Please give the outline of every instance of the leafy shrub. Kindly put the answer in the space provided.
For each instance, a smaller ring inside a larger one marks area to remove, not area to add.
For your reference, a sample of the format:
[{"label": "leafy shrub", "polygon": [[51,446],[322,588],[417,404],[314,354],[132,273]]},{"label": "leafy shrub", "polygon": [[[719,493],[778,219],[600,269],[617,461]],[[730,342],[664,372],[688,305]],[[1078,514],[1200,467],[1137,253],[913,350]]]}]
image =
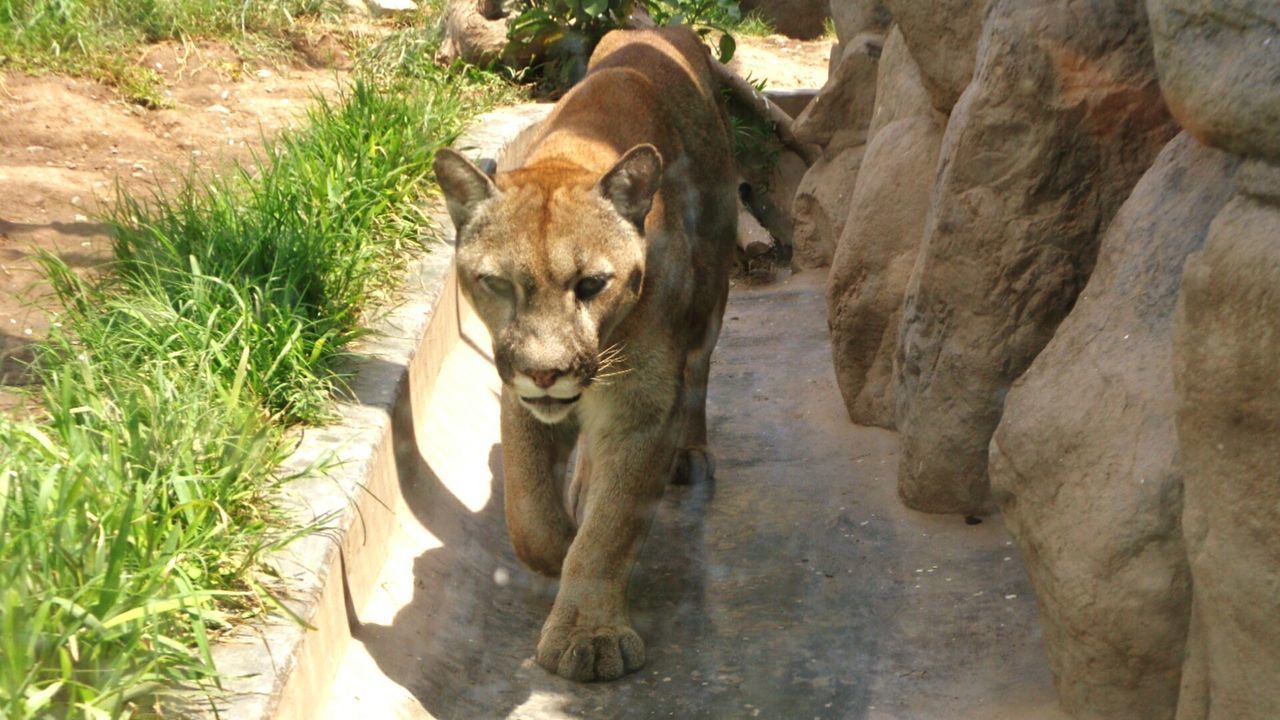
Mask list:
[{"label": "leafy shrub", "polygon": [[705,39],[715,36],[719,60],[727,63],[737,49],[731,31],[742,19],[736,0],[514,0],[512,11],[515,16],[509,26],[508,58],[534,57],[534,73],[541,87],[553,94],[568,89],[585,74],[587,61],[598,42],[609,31],[626,27],[633,12],[642,9],[659,25],[689,25]]}]

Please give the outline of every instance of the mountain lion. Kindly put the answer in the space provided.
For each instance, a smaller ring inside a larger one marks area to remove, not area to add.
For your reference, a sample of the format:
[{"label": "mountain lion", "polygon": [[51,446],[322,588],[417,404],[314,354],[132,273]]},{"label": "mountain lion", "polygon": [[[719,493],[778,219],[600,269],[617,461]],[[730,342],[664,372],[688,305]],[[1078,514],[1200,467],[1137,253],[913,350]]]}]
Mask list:
[{"label": "mountain lion", "polygon": [[[562,98],[546,120],[525,139],[512,167],[489,176],[454,151],[440,150],[434,168],[457,231],[457,270],[462,290],[492,333],[496,367],[503,383],[501,427],[507,527],[517,555],[534,570],[561,578],[558,593],[537,647],[536,661],[551,672],[579,681],[615,679],[644,665],[645,645],[630,624],[625,594],[628,578],[668,478],[689,482],[710,478],[715,466],[706,444],[705,398],[711,352],[717,341],[726,300],[737,216],[735,175],[726,120],[704,46],[688,28],[610,32],[595,50],[583,80]],[[571,480],[565,471],[575,444],[578,452]]]}]

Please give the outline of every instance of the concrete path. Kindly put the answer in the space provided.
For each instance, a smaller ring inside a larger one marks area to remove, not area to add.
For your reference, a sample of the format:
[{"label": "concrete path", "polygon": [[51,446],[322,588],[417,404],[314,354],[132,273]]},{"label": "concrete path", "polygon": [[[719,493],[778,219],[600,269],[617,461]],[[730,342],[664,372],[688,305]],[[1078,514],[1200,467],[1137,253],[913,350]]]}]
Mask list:
[{"label": "concrete path", "polygon": [[633,622],[648,646],[648,666],[613,684],[577,685],[550,675],[531,661],[541,624],[554,598],[555,585],[523,569],[510,549],[503,524],[495,375],[485,330],[474,318],[464,322],[464,338],[446,359],[429,411],[417,430],[421,464],[401,477],[406,501],[388,562],[372,599],[353,619],[354,635],[324,716],[333,720],[401,718],[475,719],[496,718],[718,718],[924,720],[1058,720],[1032,596],[1019,557],[997,517],[970,527],[961,518],[927,516],[904,509],[896,499],[894,483],[898,444],[894,433],[850,425],[835,384],[825,323],[822,274],[809,272],[763,288],[735,288],[714,362],[710,391],[711,441],[719,459],[718,476],[711,486],[669,488],[631,584]]}]

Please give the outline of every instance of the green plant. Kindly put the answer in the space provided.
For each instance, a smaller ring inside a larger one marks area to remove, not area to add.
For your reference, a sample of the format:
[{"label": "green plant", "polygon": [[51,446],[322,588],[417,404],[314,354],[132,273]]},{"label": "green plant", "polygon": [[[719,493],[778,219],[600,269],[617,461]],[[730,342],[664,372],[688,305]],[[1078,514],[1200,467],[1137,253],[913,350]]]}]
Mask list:
[{"label": "green plant", "polygon": [[587,60],[602,36],[612,30],[626,27],[633,11],[639,6],[659,25],[689,24],[704,39],[714,39],[720,62],[729,62],[737,47],[730,30],[742,19],[736,0],[594,0],[515,0],[512,10],[515,16],[508,27],[508,46],[505,52],[508,64],[518,66],[532,64],[542,85],[554,93],[568,88],[585,74]]},{"label": "green plant", "polygon": [[[337,105],[318,97],[303,131],[266,143],[254,167],[241,169],[231,180],[195,180],[173,196],[142,201],[122,192],[110,220],[116,231],[116,275],[129,282],[162,290],[169,303],[215,328],[247,321],[249,374],[246,380],[271,410],[294,422],[324,420],[344,347],[361,334],[361,310],[389,288],[410,248],[420,243],[419,232],[430,223],[415,203],[425,189],[438,130],[426,125],[443,120],[457,126],[458,101],[441,92],[430,110],[424,95],[397,95],[360,80]],[[231,376],[242,358],[229,356],[216,367]],[[222,282],[212,285],[202,279],[206,274]],[[242,318],[244,302],[253,312]]]},{"label": "green plant", "polygon": [[739,34],[752,37],[765,37],[774,34],[776,30],[770,21],[757,11],[752,11],[743,17],[734,29]]},{"label": "green plant", "polygon": [[273,471],[288,450],[281,430],[269,424],[246,381],[247,363],[228,379],[213,369],[236,344],[238,327],[217,335],[154,295],[122,294],[114,284],[94,286],[78,278],[62,262],[47,256],[43,262],[64,310],[39,360],[45,416],[39,424],[0,419],[0,692],[0,715],[15,720],[32,717],[118,718],[160,703],[166,687],[184,682],[202,684],[214,678],[207,638],[234,617],[258,613],[263,590],[253,578],[263,556],[307,527],[285,529],[267,498],[281,480]]},{"label": "green plant", "polygon": [[263,612],[274,588],[268,553],[315,526],[287,526],[272,499],[284,477],[279,465],[291,448],[287,423],[319,421],[330,416],[329,394],[372,306],[386,299],[406,260],[435,231],[420,207],[433,190],[429,168],[435,149],[452,141],[468,118],[506,95],[473,73],[413,64],[414,72],[365,73],[335,100],[318,99],[300,130],[269,142],[251,164],[218,181],[195,177],[176,193],[140,199],[121,190],[107,220],[116,229],[115,261],[106,275],[86,281],[54,257],[43,260],[59,308],[51,334],[35,361],[42,405],[39,419],[19,422],[0,415],[0,717],[93,719],[164,715],[173,686],[213,687],[218,682],[209,643],[228,627]]},{"label": "green plant", "polygon": [[534,66],[542,85],[553,91],[567,89],[585,74],[587,60],[601,37],[611,30],[625,27],[634,6],[634,0],[516,0],[515,16],[508,26],[508,46],[505,52],[510,65],[523,65],[524,61],[515,58],[528,58]]},{"label": "green plant", "polygon": [[[772,123],[755,113],[743,108],[735,102],[731,93],[727,88],[723,90],[729,111],[730,131],[733,151],[740,175],[762,190],[768,189],[771,176],[784,148]],[[747,80],[757,92],[763,94],[767,84],[764,79],[753,79],[748,75]]]}]

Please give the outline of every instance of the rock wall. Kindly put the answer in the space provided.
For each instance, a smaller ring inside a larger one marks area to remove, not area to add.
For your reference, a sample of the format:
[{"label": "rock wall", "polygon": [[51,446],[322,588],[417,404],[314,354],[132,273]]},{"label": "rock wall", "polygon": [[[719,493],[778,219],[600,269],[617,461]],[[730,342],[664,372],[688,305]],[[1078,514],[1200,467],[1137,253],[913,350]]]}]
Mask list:
[{"label": "rock wall", "polygon": [[1177,720],[1262,720],[1280,716],[1280,531],[1280,359],[1280,168],[1252,159],[1241,171],[1237,194],[1214,220],[1204,252],[1188,261],[1176,326],[1174,348],[1178,432],[1185,476],[1185,498],[1182,522],[1193,579],[1194,595],[1187,663]]},{"label": "rock wall", "polygon": [[1020,547],[1040,603],[1047,650],[1064,707],[1077,716],[1103,719],[1172,718],[1176,705],[1190,606],[1190,579],[1180,530],[1182,479],[1177,463],[1171,347],[1174,313],[1185,259],[1203,245],[1210,222],[1229,198],[1236,161],[1229,155],[1203,147],[1184,132],[1167,146],[1121,208],[1103,240],[1095,270],[1070,315],[1010,392],[989,452],[992,490]]},{"label": "rock wall", "polygon": [[832,55],[839,53],[839,48],[860,34],[869,33],[882,35],[888,31],[892,21],[884,0],[834,0],[830,5],[831,15],[837,38],[837,43]]},{"label": "rock wall", "polygon": [[[904,445],[898,488],[909,506],[937,512],[1000,511],[1020,545],[1042,609],[1046,648],[1065,710],[1079,720],[1260,720],[1280,717],[1280,391],[1280,5],[1266,0],[1010,0],[953,1],[858,0],[833,13],[846,44],[886,9],[893,23],[877,68],[874,105],[856,175],[827,182],[826,218],[844,216],[829,274],[828,305],[835,368],[854,422],[898,427]],[[865,114],[828,137],[856,137]]]},{"label": "rock wall", "polygon": [[950,112],[969,83],[974,71],[977,44],[991,0],[884,0],[893,20],[899,27],[910,50],[921,70],[925,87],[936,109],[945,113]]},{"label": "rock wall", "polygon": [[942,149],[939,175],[923,247],[906,296],[900,341],[897,427],[902,432],[903,454],[899,469],[899,494],[910,507],[929,512],[979,513],[988,507],[987,446],[1000,417],[1005,393],[1053,334],[1092,270],[1101,231],[1173,131],[1155,80],[1145,13],[1134,0],[998,0],[990,9],[973,80],[951,114]]}]

